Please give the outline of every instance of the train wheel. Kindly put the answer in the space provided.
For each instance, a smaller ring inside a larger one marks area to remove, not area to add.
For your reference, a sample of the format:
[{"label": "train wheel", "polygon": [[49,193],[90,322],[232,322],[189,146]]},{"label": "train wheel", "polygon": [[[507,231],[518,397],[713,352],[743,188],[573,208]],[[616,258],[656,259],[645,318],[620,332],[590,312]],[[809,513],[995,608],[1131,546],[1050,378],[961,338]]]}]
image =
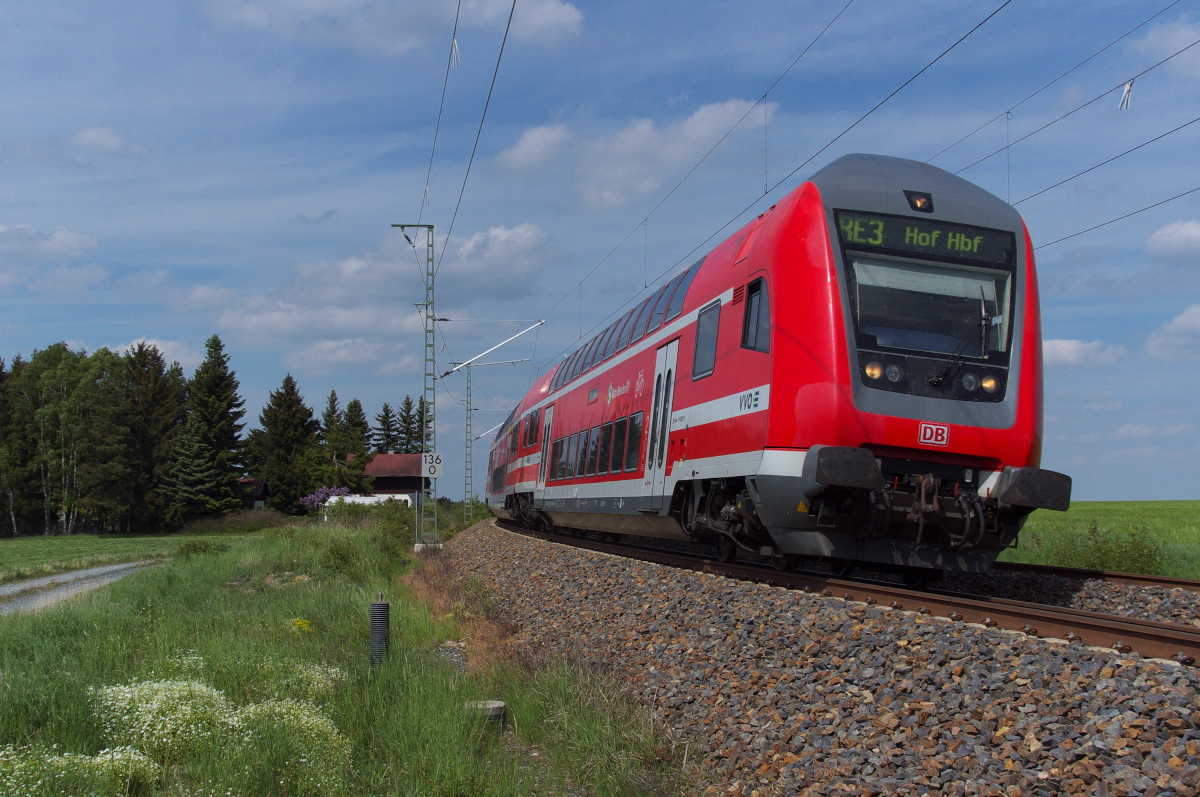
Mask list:
[{"label": "train wheel", "polygon": [[737,558],[737,545],[731,537],[719,533],[716,537],[717,560],[723,563],[732,563]]},{"label": "train wheel", "polygon": [[858,565],[852,560],[835,558],[827,560],[831,570],[831,575],[835,578],[847,578],[851,576]]},{"label": "train wheel", "polygon": [[796,557],[785,554],[776,554],[771,557],[772,564],[775,569],[780,572],[791,572],[796,568],[797,562]]}]

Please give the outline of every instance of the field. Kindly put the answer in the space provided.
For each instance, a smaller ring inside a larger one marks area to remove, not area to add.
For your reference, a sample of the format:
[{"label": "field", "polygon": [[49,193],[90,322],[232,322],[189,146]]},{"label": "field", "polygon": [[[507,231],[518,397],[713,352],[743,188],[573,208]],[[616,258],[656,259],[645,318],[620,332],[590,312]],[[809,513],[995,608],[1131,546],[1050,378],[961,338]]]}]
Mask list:
[{"label": "field", "polygon": [[1074,502],[1068,512],[1035,511],[1021,533],[1019,547],[1005,551],[1000,557],[1002,561],[1100,568],[1200,579],[1200,501],[1149,501],[1145,502]]},{"label": "field", "polygon": [[[162,569],[140,572],[77,601],[33,614],[0,616],[0,794],[340,795],[468,795],[565,794],[569,787],[597,795],[679,793],[669,744],[642,723],[632,705],[606,680],[556,662],[522,663],[497,657],[460,671],[437,652],[439,643],[457,638],[490,608],[483,593],[463,593],[450,611],[432,609],[414,595],[409,520],[359,528],[281,528],[246,537],[227,537],[212,552],[178,556]],[[391,602],[392,653],[375,669],[368,662],[368,604],[381,591]],[[463,707],[467,701],[502,698],[512,708],[514,733],[504,738]]]},{"label": "field", "polygon": [[281,516],[272,512],[238,513],[221,518],[193,524],[180,533],[168,535],[126,536],[77,534],[69,536],[34,536],[0,540],[0,584],[73,570],[110,564],[171,556],[184,544],[191,540],[209,540],[230,535],[251,533],[281,524]]}]

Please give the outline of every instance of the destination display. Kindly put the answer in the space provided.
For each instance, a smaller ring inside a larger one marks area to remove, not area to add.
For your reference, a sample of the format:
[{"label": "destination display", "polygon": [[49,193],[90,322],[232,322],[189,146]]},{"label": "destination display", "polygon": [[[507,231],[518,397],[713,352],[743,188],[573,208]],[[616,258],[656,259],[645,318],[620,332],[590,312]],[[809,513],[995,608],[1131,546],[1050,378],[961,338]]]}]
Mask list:
[{"label": "destination display", "polygon": [[968,226],[903,217],[848,211],[837,211],[837,225],[842,243],[848,246],[866,246],[897,250],[926,255],[940,255],[988,263],[1007,264],[1014,242],[1013,234]]}]

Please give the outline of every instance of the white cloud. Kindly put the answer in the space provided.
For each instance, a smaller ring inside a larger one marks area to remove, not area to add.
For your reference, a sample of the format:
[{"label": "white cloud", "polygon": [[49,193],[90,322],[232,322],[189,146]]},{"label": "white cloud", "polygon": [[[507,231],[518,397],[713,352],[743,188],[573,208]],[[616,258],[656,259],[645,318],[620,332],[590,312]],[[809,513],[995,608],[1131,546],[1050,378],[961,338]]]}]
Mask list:
[{"label": "white cloud", "polygon": [[[208,5],[210,15],[217,23],[267,32],[310,43],[364,50],[390,56],[402,55],[428,42],[442,40],[455,20],[455,4],[447,1],[429,2],[374,0],[211,0]],[[582,14],[574,5],[558,0],[527,0],[518,5],[513,17],[512,34],[514,38],[552,43],[581,33]],[[468,0],[463,6],[459,27],[504,28],[512,4],[504,0]]]},{"label": "white cloud", "polygon": [[78,131],[68,138],[67,143],[74,147],[98,154],[115,155],[140,153],[142,148],[128,144],[114,129],[106,127],[89,127]]},{"label": "white cloud", "polygon": [[571,140],[572,134],[566,126],[560,124],[534,127],[524,131],[514,146],[503,151],[499,156],[500,163],[513,170],[523,170],[549,162],[558,155],[564,145]]},{"label": "white cloud", "polygon": [[113,348],[117,351],[125,351],[141,343],[156,347],[163,356],[168,365],[173,362],[177,362],[187,371],[192,370],[202,362],[204,357],[200,352],[191,348],[187,344],[177,341],[165,340],[144,337],[135,339],[125,346]]},{"label": "white cloud", "polygon": [[[1161,59],[1178,51],[1200,39],[1200,24],[1188,22],[1186,15],[1175,21],[1153,26],[1143,38],[1134,44],[1134,49],[1157,59]],[[1200,79],[1200,47],[1195,47],[1172,59],[1166,66],[1169,71],[1189,78]]]},{"label": "white cloud", "polygon": [[104,282],[108,275],[107,271],[98,265],[94,264],[86,264],[79,266],[59,266],[50,271],[42,273],[26,284],[27,289],[35,291],[52,291],[58,293],[76,293],[81,292],[87,288]]},{"label": "white cloud", "polygon": [[[579,164],[581,174],[580,189],[586,201],[593,206],[614,207],[659,189],[668,174],[696,160],[711,148],[755,103],[733,98],[725,102],[702,105],[686,120],[660,128],[649,119],[637,119],[624,129],[610,136],[594,140],[587,144]],[[766,106],[768,121],[778,105],[769,102]],[[761,116],[755,114],[751,122],[761,125]]]},{"label": "white cloud", "polygon": [[73,232],[61,226],[47,232],[40,231],[27,224],[19,224],[12,226],[0,226],[0,258],[17,261],[35,262],[76,259],[97,245],[96,239],[89,235]]},{"label": "white cloud", "polygon": [[1170,223],[1157,230],[1147,239],[1145,249],[1147,255],[1168,260],[1200,260],[1200,221],[1189,220]]},{"label": "white cloud", "polygon": [[1200,304],[1193,304],[1170,321],[1165,323],[1148,336],[1145,347],[1147,354],[1156,359],[1163,360],[1193,360],[1200,359]]},{"label": "white cloud", "polygon": [[1193,432],[1195,428],[1193,424],[1186,423],[1163,427],[1158,427],[1146,424],[1127,424],[1120,427],[1111,434],[1114,439],[1145,439],[1153,437],[1166,437],[1173,438]]},{"label": "white cloud", "polygon": [[1088,364],[1099,365],[1110,365],[1122,359],[1127,352],[1121,345],[1105,345],[1100,339],[1088,342],[1071,339],[1052,339],[1043,341],[1043,357],[1045,366],[1049,368],[1066,368]]},{"label": "white cloud", "polygon": [[359,337],[336,340],[318,340],[307,345],[293,350],[284,356],[284,362],[289,368],[310,373],[326,373],[347,366],[375,363],[379,361],[382,342],[376,339]]}]

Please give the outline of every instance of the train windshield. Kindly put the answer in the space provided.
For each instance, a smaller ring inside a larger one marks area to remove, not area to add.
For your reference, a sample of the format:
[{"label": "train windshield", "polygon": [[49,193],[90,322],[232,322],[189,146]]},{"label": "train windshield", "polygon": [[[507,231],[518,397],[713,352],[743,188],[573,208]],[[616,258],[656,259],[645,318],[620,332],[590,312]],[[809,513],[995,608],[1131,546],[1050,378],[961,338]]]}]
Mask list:
[{"label": "train windshield", "polygon": [[1005,352],[1008,344],[1011,309],[1011,272],[977,266],[938,264],[881,256],[865,256],[850,252],[850,295],[860,345],[898,348],[946,354],[961,350],[966,357],[987,357],[989,352]]}]

